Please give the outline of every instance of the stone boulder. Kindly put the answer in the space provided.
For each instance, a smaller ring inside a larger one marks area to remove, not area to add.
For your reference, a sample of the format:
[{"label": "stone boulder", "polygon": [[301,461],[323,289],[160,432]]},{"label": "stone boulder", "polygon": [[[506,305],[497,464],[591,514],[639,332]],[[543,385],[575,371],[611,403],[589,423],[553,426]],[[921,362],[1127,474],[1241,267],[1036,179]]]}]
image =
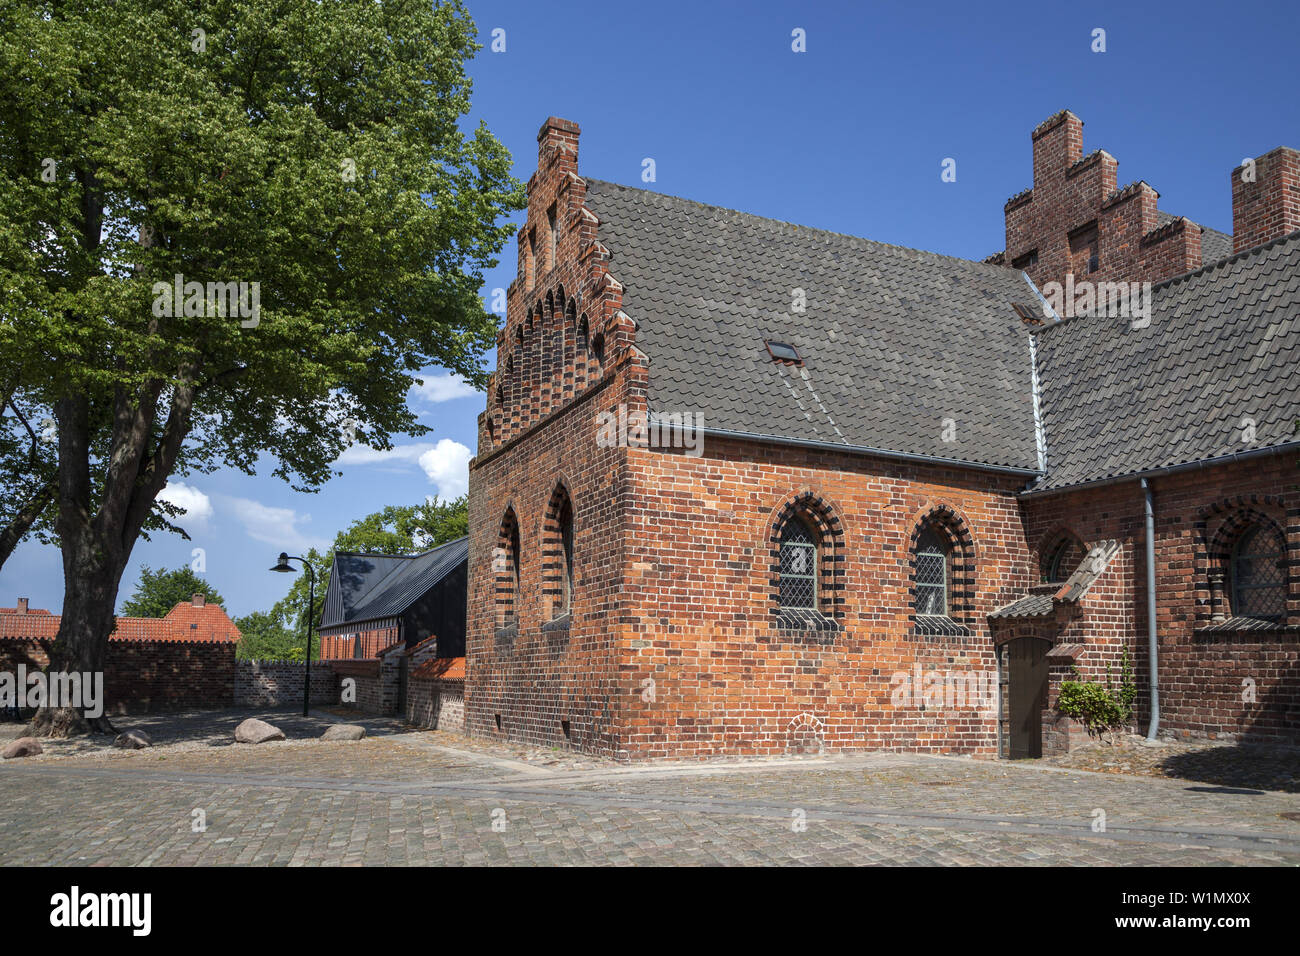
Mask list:
[{"label": "stone boulder", "polygon": [[152,742],[148,735],[139,730],[128,730],[117,736],[114,742],[115,747],[123,749],[144,749],[151,746]]},{"label": "stone boulder", "polygon": [[43,748],[39,741],[31,737],[20,737],[8,744],[0,754],[0,759],[10,759],[43,754]]},{"label": "stone boulder", "polygon": [[338,741],[353,741],[360,740],[364,737],[366,732],[364,727],[352,724],[334,724],[327,728],[322,735],[321,740]]},{"label": "stone boulder", "polygon": [[265,742],[286,739],[284,733],[277,727],[256,718],[249,718],[240,723],[235,731],[235,739],[237,743],[261,744]]}]

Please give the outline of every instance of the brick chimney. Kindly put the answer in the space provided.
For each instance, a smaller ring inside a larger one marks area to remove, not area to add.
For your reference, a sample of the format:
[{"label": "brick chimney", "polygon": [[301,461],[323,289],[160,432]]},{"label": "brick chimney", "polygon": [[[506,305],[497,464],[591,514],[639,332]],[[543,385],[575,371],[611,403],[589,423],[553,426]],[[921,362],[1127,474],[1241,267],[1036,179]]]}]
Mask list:
[{"label": "brick chimney", "polygon": [[194,593],[192,596],[192,607],[205,607],[205,595],[202,593]]},{"label": "brick chimney", "polygon": [[576,173],[580,128],[578,124],[572,121],[552,116],[547,119],[540,129],[538,135],[539,150],[538,157],[538,172],[546,170],[553,156],[558,156],[562,164],[562,170]]},{"label": "brick chimney", "polygon": [[1279,147],[1255,160],[1253,170],[1249,163],[1238,167],[1232,173],[1233,248],[1236,253],[1257,246],[1300,229],[1300,151],[1287,147]]},{"label": "brick chimney", "polygon": [[21,597],[17,599],[16,614],[28,614],[29,599],[26,597]]}]

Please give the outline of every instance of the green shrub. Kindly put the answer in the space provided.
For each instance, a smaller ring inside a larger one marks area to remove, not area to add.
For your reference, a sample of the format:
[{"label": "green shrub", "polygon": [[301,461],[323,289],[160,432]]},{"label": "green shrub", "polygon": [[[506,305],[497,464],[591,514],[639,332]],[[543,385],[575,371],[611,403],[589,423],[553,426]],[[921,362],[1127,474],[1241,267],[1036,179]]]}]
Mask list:
[{"label": "green shrub", "polygon": [[1132,719],[1137,691],[1129,655],[1126,648],[1122,653],[1119,686],[1114,686],[1109,665],[1106,669],[1106,681],[1104,685],[1093,681],[1067,681],[1062,683],[1056,709],[1060,713],[1081,722],[1092,737],[1119,730]]}]

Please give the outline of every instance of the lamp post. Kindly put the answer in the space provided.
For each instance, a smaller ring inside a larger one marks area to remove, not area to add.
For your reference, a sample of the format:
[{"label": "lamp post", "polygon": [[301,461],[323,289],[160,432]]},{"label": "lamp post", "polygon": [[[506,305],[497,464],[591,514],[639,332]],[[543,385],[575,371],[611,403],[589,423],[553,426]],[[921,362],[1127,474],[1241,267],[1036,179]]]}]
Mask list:
[{"label": "lamp post", "polygon": [[279,562],[269,570],[277,572],[292,572],[293,568],[287,563],[291,560],[300,561],[309,574],[309,611],[307,619],[306,666],[304,688],[303,717],[307,717],[309,713],[310,683],[310,665],[311,637],[314,614],[314,569],[308,560],[299,556],[290,556],[283,552],[279,556]]}]

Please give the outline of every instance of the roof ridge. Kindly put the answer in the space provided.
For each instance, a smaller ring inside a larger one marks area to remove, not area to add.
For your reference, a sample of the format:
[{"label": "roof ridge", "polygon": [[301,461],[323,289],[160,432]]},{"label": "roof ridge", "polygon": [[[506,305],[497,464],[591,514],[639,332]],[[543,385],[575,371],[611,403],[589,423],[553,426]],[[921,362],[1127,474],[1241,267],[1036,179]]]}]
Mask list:
[{"label": "roof ridge", "polygon": [[593,184],[609,186],[629,191],[730,214],[748,219],[835,238],[870,244],[874,247],[935,257],[968,266],[977,267],[980,271],[1017,272],[1023,271],[975,260],[913,247],[903,246],[863,237],[760,215],[667,193],[635,187],[590,177],[583,177],[589,186]]}]

